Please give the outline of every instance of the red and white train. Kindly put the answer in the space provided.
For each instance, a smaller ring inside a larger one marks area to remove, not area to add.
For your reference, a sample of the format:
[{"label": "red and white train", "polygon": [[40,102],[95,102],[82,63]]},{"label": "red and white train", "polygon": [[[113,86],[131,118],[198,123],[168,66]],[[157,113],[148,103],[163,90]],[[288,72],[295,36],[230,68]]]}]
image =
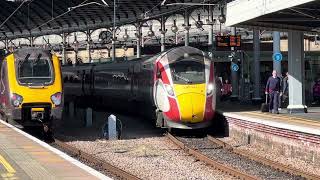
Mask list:
[{"label": "red and white train", "polygon": [[216,97],[216,93],[213,62],[208,59],[203,51],[192,47],[185,46],[183,47],[173,48],[152,57],[145,57],[127,61],[111,62],[95,64],[84,64],[76,66],[66,66],[62,67],[64,84],[65,102],[75,101],[77,105],[88,106],[101,106],[113,109],[124,109],[128,111],[138,112],[154,119],[158,127],[163,127],[185,129],[195,129],[208,127],[211,123],[215,113]]}]

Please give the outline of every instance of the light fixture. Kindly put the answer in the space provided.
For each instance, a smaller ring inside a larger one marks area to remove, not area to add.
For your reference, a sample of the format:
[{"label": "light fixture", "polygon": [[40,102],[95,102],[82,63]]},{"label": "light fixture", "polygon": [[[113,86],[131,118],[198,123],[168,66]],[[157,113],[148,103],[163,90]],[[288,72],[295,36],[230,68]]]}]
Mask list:
[{"label": "light fixture", "polygon": [[172,25],[171,29],[173,33],[177,33],[178,32],[178,28],[176,24],[176,20],[173,21],[173,27]]},{"label": "light fixture", "polygon": [[78,46],[79,44],[79,43],[76,39],[73,43],[74,46]]},{"label": "light fixture", "polygon": [[149,37],[153,37],[155,34],[152,28],[152,24],[151,26],[150,24],[148,34]]},{"label": "light fixture", "polygon": [[198,14],[198,19],[195,23],[196,27],[199,29],[201,29],[203,25],[203,21],[201,21],[201,16],[202,15]]},{"label": "light fixture", "polygon": [[223,24],[224,23],[226,22],[226,18],[224,12],[224,7],[222,6],[219,8],[221,9],[221,13],[218,18],[219,22]]},{"label": "light fixture", "polygon": [[127,29],[125,29],[125,34],[123,36],[124,41],[127,41],[129,39],[129,35],[128,34]]},{"label": "light fixture", "polygon": [[128,49],[129,48],[125,45],[122,46],[122,47],[124,51],[127,51]]},{"label": "light fixture", "polygon": [[74,52],[75,50],[77,53],[79,46],[79,41],[78,43],[77,38],[73,43]]}]

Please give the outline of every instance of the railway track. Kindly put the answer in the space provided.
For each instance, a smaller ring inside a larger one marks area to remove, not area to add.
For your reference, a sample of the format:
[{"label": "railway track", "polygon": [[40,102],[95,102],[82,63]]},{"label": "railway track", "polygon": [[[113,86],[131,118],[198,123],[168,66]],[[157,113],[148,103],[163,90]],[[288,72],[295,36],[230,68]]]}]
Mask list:
[{"label": "railway track", "polygon": [[209,165],[213,166],[214,168],[219,170],[225,172],[225,173],[241,179],[252,180],[257,179],[253,176],[251,176],[241,172],[241,171],[238,170],[229,166],[227,166],[212,159],[203,154],[196,149],[192,148],[188,146],[183,142],[178,139],[171,134],[169,133],[168,132],[167,136],[171,141],[179,147],[184,150],[189,154],[193,155],[195,157],[199,160],[204,162]]},{"label": "railway track", "polygon": [[225,173],[241,179],[251,180],[252,179],[319,179],[319,177],[296,170],[289,167],[284,166],[263,158],[255,156],[246,152],[241,152],[235,149],[231,146],[217,139],[210,136],[203,138],[192,138],[176,137],[170,134],[167,134],[167,137],[174,143],[189,154],[194,156],[197,159]]},{"label": "railway track", "polygon": [[140,180],[140,178],[129,173],[104,161],[98,159],[92,155],[89,154],[83,151],[69,145],[57,139],[56,138],[54,144],[64,151],[68,153],[68,154],[81,160],[84,161],[89,164],[94,165],[92,166],[97,167],[103,171],[106,171],[116,177],[114,178],[121,179],[136,180]]},{"label": "railway track", "polygon": [[279,163],[266,158],[249,153],[243,150],[238,149],[234,148],[229,144],[222,141],[209,135],[208,136],[208,140],[222,147],[222,148],[234,153],[252,160],[279,170],[285,172],[296,175],[296,176],[300,176],[306,179],[312,180],[316,180],[320,179],[320,176],[315,175],[301,171],[301,170],[290,167],[286,165],[282,164]]}]

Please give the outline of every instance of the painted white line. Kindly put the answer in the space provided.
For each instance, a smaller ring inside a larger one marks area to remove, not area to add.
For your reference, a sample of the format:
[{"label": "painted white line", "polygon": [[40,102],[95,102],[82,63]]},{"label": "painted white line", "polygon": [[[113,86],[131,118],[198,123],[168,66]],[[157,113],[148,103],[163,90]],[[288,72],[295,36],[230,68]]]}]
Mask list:
[{"label": "painted white line", "polygon": [[251,122],[258,123],[274,127],[279,128],[305,133],[316,135],[319,135],[320,137],[320,129],[318,128],[307,127],[302,125],[295,125],[282,122],[278,122],[270,120],[268,120],[264,118],[258,118],[241,115],[240,115],[233,113],[228,113],[222,112],[223,116],[229,117],[242,120]]},{"label": "painted white line", "polygon": [[58,155],[67,161],[73,164],[87,172],[92,175],[100,179],[105,180],[110,180],[113,178],[110,178],[101,173],[90,167],[71,157],[65,153],[59,150],[40,140],[36,138],[17,128],[10,124],[9,124],[2,120],[0,120],[0,124],[1,123],[12,129],[21,134],[27,138],[37,143],[43,147]]}]

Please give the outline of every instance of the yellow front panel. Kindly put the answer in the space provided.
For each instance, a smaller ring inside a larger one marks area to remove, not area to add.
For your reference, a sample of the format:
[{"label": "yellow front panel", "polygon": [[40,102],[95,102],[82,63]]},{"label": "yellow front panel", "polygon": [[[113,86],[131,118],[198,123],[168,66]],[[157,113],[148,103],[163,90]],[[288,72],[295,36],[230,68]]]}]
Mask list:
[{"label": "yellow front panel", "polygon": [[177,98],[179,108],[182,122],[191,123],[197,123],[203,121],[205,108],[206,96],[205,94],[206,90],[206,84],[184,85],[175,84],[174,87],[175,94]]},{"label": "yellow front panel", "polygon": [[23,103],[51,103],[51,95],[52,95],[58,92],[62,92],[61,71],[60,67],[60,63],[57,57],[53,55],[53,62],[54,78],[54,82],[52,85],[46,86],[43,88],[30,88],[26,86],[22,86],[18,84],[16,76],[14,57],[13,53],[7,57],[8,70],[8,74],[10,90],[11,93],[15,93],[21,95],[23,98]]}]

